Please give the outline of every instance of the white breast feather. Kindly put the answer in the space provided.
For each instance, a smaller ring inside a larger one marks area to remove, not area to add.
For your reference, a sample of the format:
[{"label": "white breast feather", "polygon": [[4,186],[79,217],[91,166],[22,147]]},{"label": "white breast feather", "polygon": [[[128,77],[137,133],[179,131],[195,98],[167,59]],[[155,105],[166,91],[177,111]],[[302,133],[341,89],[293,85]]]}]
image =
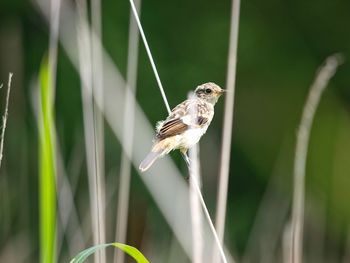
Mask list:
[{"label": "white breast feather", "polygon": [[174,148],[190,148],[196,144],[197,143],[198,143],[203,134],[205,134],[206,131],[208,126],[206,126],[202,128],[195,128],[189,129],[186,131],[181,135],[176,135],[177,146]]}]

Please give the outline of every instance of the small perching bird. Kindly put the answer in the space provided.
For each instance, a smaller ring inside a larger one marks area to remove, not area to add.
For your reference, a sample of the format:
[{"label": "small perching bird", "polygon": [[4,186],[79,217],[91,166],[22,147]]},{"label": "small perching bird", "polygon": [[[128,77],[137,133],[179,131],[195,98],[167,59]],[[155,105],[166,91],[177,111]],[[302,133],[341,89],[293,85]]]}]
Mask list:
[{"label": "small perching bird", "polygon": [[210,82],[201,85],[196,88],[194,93],[194,97],[184,101],[175,107],[165,121],[158,122],[156,128],[156,137],[151,151],[141,163],[139,169],[143,172],[150,168],[156,159],[167,154],[172,150],[179,149],[186,158],[186,161],[189,162],[187,155],[187,150],[197,143],[198,143],[201,137],[205,133],[213,118],[214,114],[214,106],[219,98],[225,91],[214,83]]}]

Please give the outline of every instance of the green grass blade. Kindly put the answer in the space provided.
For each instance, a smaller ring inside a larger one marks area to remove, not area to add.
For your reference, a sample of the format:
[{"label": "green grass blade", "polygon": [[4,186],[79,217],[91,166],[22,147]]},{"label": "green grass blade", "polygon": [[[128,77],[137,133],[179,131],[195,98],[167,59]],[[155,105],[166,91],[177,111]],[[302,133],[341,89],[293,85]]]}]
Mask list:
[{"label": "green grass blade", "polygon": [[40,234],[40,262],[45,263],[51,263],[55,261],[56,211],[56,199],[55,176],[55,155],[54,132],[53,105],[53,98],[52,94],[53,90],[51,86],[51,78],[47,58],[45,57],[42,62],[40,69],[40,96],[39,123],[39,183]]},{"label": "green grass blade", "polygon": [[111,243],[107,244],[102,244],[91,247],[81,252],[70,261],[70,263],[80,263],[84,262],[87,258],[98,250],[111,246],[117,247],[132,257],[139,263],[149,263],[149,262],[144,256],[137,248],[127,245],[120,243]]}]

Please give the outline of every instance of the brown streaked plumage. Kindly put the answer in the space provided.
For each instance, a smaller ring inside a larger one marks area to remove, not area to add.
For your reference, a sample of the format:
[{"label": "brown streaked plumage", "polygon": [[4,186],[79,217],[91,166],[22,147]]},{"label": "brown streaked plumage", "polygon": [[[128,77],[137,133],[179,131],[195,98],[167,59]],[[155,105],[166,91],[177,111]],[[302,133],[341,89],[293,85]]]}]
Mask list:
[{"label": "brown streaked plumage", "polygon": [[163,156],[173,150],[178,149],[183,153],[186,154],[187,150],[198,142],[209,126],[214,115],[214,107],[219,97],[223,94],[224,90],[214,83],[210,82],[201,85],[196,88],[194,98],[186,100],[175,107],[165,121],[158,122],[156,129],[156,137],[151,151],[141,163],[139,168],[142,172],[147,170],[154,162],[158,158]]}]

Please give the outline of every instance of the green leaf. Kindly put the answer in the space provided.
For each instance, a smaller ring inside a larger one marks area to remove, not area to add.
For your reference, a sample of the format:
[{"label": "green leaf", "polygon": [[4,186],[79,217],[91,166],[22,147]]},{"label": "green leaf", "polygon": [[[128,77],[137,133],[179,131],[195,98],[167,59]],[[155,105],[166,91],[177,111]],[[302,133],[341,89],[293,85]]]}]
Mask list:
[{"label": "green leaf", "polygon": [[127,245],[120,243],[110,243],[108,244],[102,244],[91,247],[81,252],[70,261],[70,263],[80,263],[84,262],[87,258],[98,250],[111,246],[114,246],[119,248],[132,257],[139,263],[149,263],[149,262],[144,256],[137,248]]},{"label": "green leaf", "polygon": [[55,161],[54,117],[53,108],[53,89],[51,81],[51,76],[48,64],[48,58],[45,56],[41,64],[39,77],[40,81],[40,106],[38,114],[39,120],[39,201],[40,225],[40,262],[45,263],[51,263],[55,261],[56,217],[56,210]]}]

